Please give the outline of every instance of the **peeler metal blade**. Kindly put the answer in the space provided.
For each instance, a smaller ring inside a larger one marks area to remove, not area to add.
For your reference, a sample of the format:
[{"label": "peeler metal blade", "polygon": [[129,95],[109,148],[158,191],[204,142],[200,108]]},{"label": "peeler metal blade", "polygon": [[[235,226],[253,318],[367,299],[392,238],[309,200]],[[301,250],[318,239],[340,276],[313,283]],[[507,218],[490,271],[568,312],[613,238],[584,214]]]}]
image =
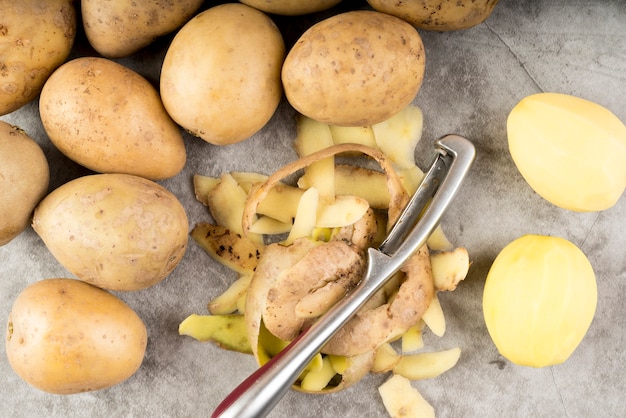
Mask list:
[{"label": "peeler metal blade", "polygon": [[255,371],[226,397],[213,413],[212,417],[252,418],[266,416],[282,398],[312,359],[342,326],[346,324],[377,290],[424,244],[440,222],[442,216],[459,189],[470,168],[475,156],[475,149],[471,142],[459,135],[448,135],[437,141],[435,158],[415,193],[383,242],[377,249],[369,248],[367,270],[359,285],[267,363]]}]

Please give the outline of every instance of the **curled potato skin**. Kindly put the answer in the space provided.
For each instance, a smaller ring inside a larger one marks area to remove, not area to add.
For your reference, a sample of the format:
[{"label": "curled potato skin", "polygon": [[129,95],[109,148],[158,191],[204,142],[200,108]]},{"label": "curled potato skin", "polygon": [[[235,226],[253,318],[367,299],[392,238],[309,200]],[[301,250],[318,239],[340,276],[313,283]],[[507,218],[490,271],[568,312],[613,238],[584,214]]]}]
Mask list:
[{"label": "curled potato skin", "polygon": [[400,286],[397,294],[393,300],[373,309],[362,310],[337,333],[322,350],[322,353],[349,356],[359,355],[371,350],[403,333],[418,322],[430,304],[434,294],[434,288],[429,258],[429,250],[425,244],[401,269],[406,275],[406,279]]},{"label": "curled potato skin", "polygon": [[279,276],[268,290],[263,319],[268,330],[274,335],[284,340],[290,341],[297,337],[305,323],[307,318],[297,315],[297,308],[302,299],[322,289],[327,289],[334,284],[339,292],[326,292],[323,306],[311,306],[311,310],[306,314],[312,314],[313,307],[323,312],[344,296],[351,289],[358,283],[364,271],[365,265],[362,253],[351,245],[343,241],[332,241],[317,246],[308,251],[304,257],[293,265],[290,269]]},{"label": "curled potato skin", "polygon": [[244,209],[242,222],[244,235],[249,232],[260,204],[274,186],[284,178],[306,167],[315,162],[334,155],[352,152],[360,152],[375,160],[385,172],[387,187],[390,193],[388,227],[393,225],[408,201],[409,196],[404,187],[401,180],[394,169],[391,161],[381,152],[371,147],[358,144],[347,143],[332,146],[310,154],[284,166],[267,178],[265,182],[255,186],[250,193]]}]

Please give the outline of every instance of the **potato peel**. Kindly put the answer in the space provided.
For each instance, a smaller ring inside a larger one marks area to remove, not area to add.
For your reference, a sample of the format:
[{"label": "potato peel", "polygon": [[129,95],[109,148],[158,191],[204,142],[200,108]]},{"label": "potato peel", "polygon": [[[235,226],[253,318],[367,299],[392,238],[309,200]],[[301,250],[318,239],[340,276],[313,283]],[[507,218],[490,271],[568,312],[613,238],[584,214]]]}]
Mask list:
[{"label": "potato peel", "polygon": [[385,173],[388,190],[390,194],[388,228],[394,223],[409,200],[409,196],[405,189],[401,180],[394,169],[390,160],[381,152],[373,148],[359,144],[352,144],[348,143],[331,146],[303,157],[288,164],[279,169],[267,178],[263,183],[253,186],[245,204],[242,219],[242,232],[247,234],[255,220],[258,206],[262,202],[269,192],[278,182],[315,162],[341,153],[352,152],[359,152],[373,158],[381,167]]}]

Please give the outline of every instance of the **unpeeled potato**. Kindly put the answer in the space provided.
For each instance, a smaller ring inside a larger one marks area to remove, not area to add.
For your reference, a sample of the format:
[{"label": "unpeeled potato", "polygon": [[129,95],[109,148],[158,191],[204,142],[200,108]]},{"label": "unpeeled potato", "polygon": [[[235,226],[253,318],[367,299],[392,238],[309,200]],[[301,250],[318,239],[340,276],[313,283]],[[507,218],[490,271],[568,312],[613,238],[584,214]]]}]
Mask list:
[{"label": "unpeeled potato", "polygon": [[5,0],[0,2],[0,116],[16,110],[36,98],[50,74],[68,58],[75,39],[77,21],[74,0],[23,0],[15,1]]},{"label": "unpeeled potato", "polygon": [[440,31],[447,31],[468,29],[481,23],[489,17],[499,0],[411,0],[407,1],[387,0],[366,0],[374,9],[400,18],[421,29]]},{"label": "unpeeled potato", "polygon": [[272,20],[262,12],[244,4],[229,3],[213,7],[197,15],[181,28],[168,48],[161,71],[160,86],[163,102],[168,112],[174,120],[189,132],[212,144],[227,145],[247,139],[261,129],[273,115],[282,97],[280,74],[285,52],[284,42],[280,32]]},{"label": "unpeeled potato", "polygon": [[49,168],[47,160],[40,146],[22,130],[5,122],[0,121],[0,246],[7,244],[29,226],[32,214],[35,207],[47,192],[49,183]]},{"label": "unpeeled potato", "polygon": [[188,234],[188,220],[184,209],[176,197],[165,188],[156,183],[141,177],[123,174],[96,174],[75,179],[57,188],[42,200],[35,210],[32,226],[58,261],[81,280],[105,289],[124,291],[144,289],[165,279],[181,260],[187,248]]},{"label": "unpeeled potato", "polygon": [[90,43],[99,54],[111,58],[117,58],[130,55],[153,42],[157,38],[173,31],[188,21],[202,4],[203,0],[177,0],[162,2],[123,0],[114,1],[82,0],[81,5],[82,19],[86,35]]},{"label": "unpeeled potato", "polygon": [[425,66],[425,53],[420,35],[410,24],[398,18],[378,12],[361,10],[342,13],[326,19],[314,25],[303,34],[287,55],[282,71],[282,80],[287,100],[297,111],[312,119],[332,125],[347,126],[368,126],[387,120],[413,101],[422,83]]},{"label": "unpeeled potato", "polygon": [[165,110],[156,89],[141,75],[111,60],[97,57],[83,57],[69,61],[57,69],[45,84],[40,97],[40,114],[43,125],[50,139],[61,152],[74,161],[94,171],[101,173],[121,173],[137,175],[154,180],[169,178],[180,172],[186,161],[186,152],[181,130],[171,119]]},{"label": "unpeeled potato", "polygon": [[8,318],[6,332],[6,351],[9,362],[16,373],[29,384],[43,391],[56,394],[69,394],[103,389],[122,382],[134,374],[142,364],[147,344],[147,330],[141,318],[124,302],[108,292],[75,279],[61,278],[41,280],[25,288],[15,300]]},{"label": "unpeeled potato", "polygon": [[267,13],[292,16],[301,15],[322,11],[330,8],[341,2],[341,0],[309,0],[305,1],[299,0],[241,0],[241,3],[254,7]]}]

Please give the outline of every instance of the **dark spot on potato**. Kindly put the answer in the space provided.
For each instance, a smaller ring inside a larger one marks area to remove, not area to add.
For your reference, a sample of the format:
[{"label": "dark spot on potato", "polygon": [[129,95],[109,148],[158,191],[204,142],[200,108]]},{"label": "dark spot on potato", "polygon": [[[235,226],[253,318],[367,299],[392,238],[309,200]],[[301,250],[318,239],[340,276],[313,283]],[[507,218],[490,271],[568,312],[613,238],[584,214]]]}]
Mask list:
[{"label": "dark spot on potato", "polygon": [[0,24],[0,36],[7,36],[8,34],[8,28],[4,25]]}]

